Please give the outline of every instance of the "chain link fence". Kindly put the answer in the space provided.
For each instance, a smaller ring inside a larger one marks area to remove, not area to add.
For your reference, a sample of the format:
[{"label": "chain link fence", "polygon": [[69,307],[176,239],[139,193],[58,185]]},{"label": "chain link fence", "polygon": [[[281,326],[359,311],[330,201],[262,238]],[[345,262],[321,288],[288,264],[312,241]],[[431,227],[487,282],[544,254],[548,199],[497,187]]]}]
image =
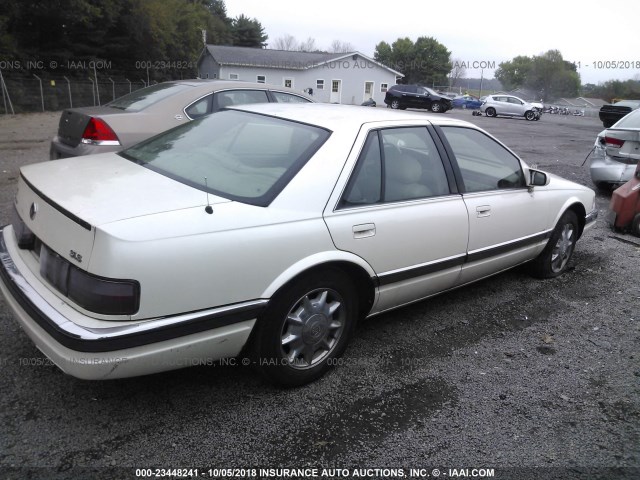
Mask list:
[{"label": "chain link fence", "polygon": [[112,77],[98,76],[96,82],[96,77],[90,76],[83,78],[52,75],[40,71],[38,75],[12,72],[0,72],[0,88],[2,95],[0,106],[0,114],[25,113],[43,111],[59,111],[67,108],[93,106],[102,105],[117,98],[147,85],[146,79],[130,79],[122,77]]}]

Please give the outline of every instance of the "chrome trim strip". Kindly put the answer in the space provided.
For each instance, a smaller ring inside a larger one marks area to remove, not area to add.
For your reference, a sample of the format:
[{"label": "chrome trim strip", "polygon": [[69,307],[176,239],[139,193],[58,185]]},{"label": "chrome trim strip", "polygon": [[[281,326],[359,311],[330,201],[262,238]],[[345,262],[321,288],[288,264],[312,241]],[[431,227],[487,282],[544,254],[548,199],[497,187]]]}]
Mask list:
[{"label": "chrome trim strip", "polygon": [[588,224],[597,220],[598,214],[599,213],[597,209],[594,209],[594,210],[588,213],[585,217],[585,224]]},{"label": "chrome trim strip", "polygon": [[82,138],[80,143],[85,144],[99,146],[121,146],[121,142],[114,140],[94,140]]}]

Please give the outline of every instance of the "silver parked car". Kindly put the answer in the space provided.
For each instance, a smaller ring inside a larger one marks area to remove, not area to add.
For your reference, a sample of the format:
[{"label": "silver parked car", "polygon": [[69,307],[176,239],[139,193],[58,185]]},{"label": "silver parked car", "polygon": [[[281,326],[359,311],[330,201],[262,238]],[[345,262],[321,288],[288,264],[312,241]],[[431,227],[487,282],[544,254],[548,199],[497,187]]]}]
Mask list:
[{"label": "silver parked car", "polygon": [[65,109],[60,118],[58,133],[51,142],[50,155],[51,160],[57,159],[92,154],[120,151],[164,131],[189,121],[230,106],[257,103],[277,102],[282,103],[308,103],[313,101],[310,97],[286,88],[259,83],[216,80],[185,80],[161,83],[137,90],[102,106]]},{"label": "silver parked car", "polygon": [[539,120],[540,116],[539,108],[534,105],[514,96],[501,94],[487,95],[484,102],[479,109],[489,117],[502,116],[523,117],[530,121],[535,120]]},{"label": "silver parked car", "polygon": [[0,290],[18,321],[40,350],[65,372],[84,379],[120,378],[152,373],[244,354],[243,364],[253,364],[275,383],[298,386],[316,379],[338,363],[358,321],[470,283],[526,262],[534,276],[551,279],[566,271],[578,240],[597,218],[594,190],[531,168],[495,138],[470,123],[441,116],[339,105],[272,103],[231,108],[185,124],[120,152],[22,166],[12,224],[0,229]]},{"label": "silver parked car", "polygon": [[605,189],[619,186],[630,180],[640,159],[640,110],[634,110],[617,122],[610,128],[604,130],[597,136],[593,150],[593,155],[590,166],[590,170],[592,181],[597,187]]}]

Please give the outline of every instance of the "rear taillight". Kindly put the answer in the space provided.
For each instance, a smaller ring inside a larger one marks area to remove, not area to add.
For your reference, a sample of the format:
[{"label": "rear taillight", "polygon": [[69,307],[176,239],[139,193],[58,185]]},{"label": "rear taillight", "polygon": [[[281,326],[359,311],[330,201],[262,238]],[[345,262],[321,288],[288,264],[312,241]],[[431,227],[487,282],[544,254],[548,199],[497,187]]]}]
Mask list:
[{"label": "rear taillight", "polygon": [[102,119],[91,117],[83,133],[81,142],[86,144],[99,145],[119,146],[120,144],[118,137],[108,124]]},{"label": "rear taillight", "polygon": [[93,275],[80,269],[42,244],[40,251],[40,275],[50,282],[56,289],[86,310],[105,315],[132,315],[138,311],[140,298],[140,285],[138,281],[106,278]]},{"label": "rear taillight", "polygon": [[622,140],[618,139],[618,138],[605,136],[604,140],[605,144],[607,147],[620,148],[624,145],[624,140]]}]

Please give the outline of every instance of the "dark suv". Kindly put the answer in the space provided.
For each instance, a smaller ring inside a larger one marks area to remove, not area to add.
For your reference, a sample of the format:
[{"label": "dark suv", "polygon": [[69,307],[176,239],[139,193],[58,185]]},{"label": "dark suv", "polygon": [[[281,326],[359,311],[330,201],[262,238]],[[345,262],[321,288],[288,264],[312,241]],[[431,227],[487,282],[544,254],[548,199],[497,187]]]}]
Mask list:
[{"label": "dark suv", "polygon": [[452,102],[450,98],[440,95],[430,88],[416,85],[395,85],[386,92],[384,101],[387,106],[394,109],[419,108],[432,110],[432,112],[443,113],[453,108]]}]

